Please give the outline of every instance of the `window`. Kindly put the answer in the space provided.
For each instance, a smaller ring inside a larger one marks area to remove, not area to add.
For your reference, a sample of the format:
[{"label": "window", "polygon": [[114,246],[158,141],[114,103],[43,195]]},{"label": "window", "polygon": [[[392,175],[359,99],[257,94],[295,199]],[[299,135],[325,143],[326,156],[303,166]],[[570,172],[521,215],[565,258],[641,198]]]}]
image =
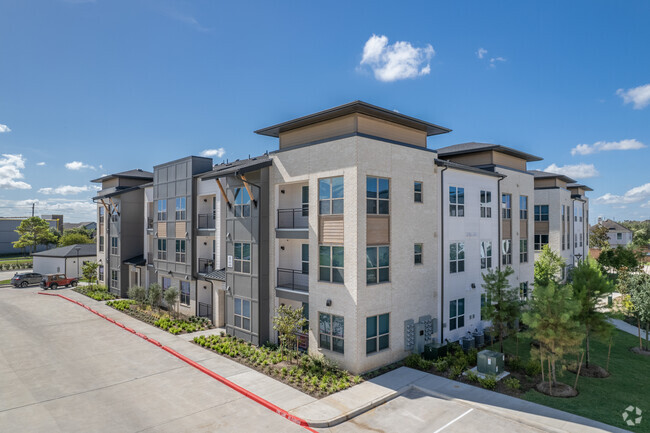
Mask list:
[{"label": "window", "polygon": [[212,219],[215,220],[216,220],[216,196],[213,196],[212,199]]},{"label": "window", "polygon": [[166,239],[158,239],[157,242],[157,259],[160,260],[167,260],[167,244]]},{"label": "window", "polygon": [[449,329],[453,330],[464,327],[464,297],[456,300],[450,301],[449,314]]},{"label": "window", "polygon": [[344,246],[321,246],[319,248],[319,281],[328,281],[338,283],[344,283]]},{"label": "window", "polygon": [[520,219],[525,220],[529,219],[528,218],[528,197],[526,196],[520,196]]},{"label": "window", "polygon": [[482,292],[480,299],[481,310],[480,315],[480,320],[485,320],[484,316],[484,312],[485,306],[492,302],[487,298],[487,294],[483,293]]},{"label": "window", "polygon": [[186,197],[178,197],[180,198],[176,198],[176,204],[175,219],[178,220],[186,220]]},{"label": "window", "polygon": [[[561,205],[561,220],[564,221],[565,221],[566,216],[565,215],[565,206],[563,205]],[[536,214],[538,213],[536,212],[535,212]]]},{"label": "window", "polygon": [[301,189],[301,204],[302,214],[303,218],[308,216],[309,204],[309,187],[307,186],[302,186]]},{"label": "window", "polygon": [[535,234],[534,237],[534,247],[535,251],[541,251],[543,247],[543,246],[548,244],[549,235],[539,234]]},{"label": "window", "polygon": [[458,242],[456,243],[451,243],[449,251],[450,257],[450,273],[464,272],[464,242]]},{"label": "window", "polygon": [[235,217],[250,217],[250,203],[251,199],[246,188],[236,188],[234,195],[234,206],[233,211]]},{"label": "window", "polygon": [[180,284],[180,303],[184,305],[190,305],[190,285],[189,281],[181,281]]},{"label": "window", "polygon": [[578,211],[578,209],[574,207],[574,222],[577,222],[578,220],[578,215],[577,217]]},{"label": "window", "polygon": [[343,354],[344,352],[344,317],[333,315],[325,313],[319,313],[319,347]]},{"label": "window", "polygon": [[327,215],[328,214],[343,214],[344,202],[344,187],[343,176],[338,177],[328,178],[319,180],[319,214]]},{"label": "window", "polygon": [[520,239],[520,263],[524,263],[528,262],[528,246],[527,239]]},{"label": "window", "polygon": [[111,237],[111,252],[110,250],[111,255],[118,255],[118,237]]},{"label": "window", "polygon": [[617,233],[616,236],[617,240],[622,240],[622,233]]},{"label": "window", "polygon": [[157,207],[157,220],[159,221],[163,221],[167,220],[167,204],[166,200],[158,200]]},{"label": "window", "polygon": [[419,243],[415,243],[417,244],[414,244],[414,264],[418,265],[423,263],[422,253],[423,249],[423,244]]},{"label": "window", "polygon": [[[534,221],[548,221],[549,219],[549,206],[547,205],[535,205],[534,208]],[[564,206],[563,208],[563,215],[564,213]]]},{"label": "window", "polygon": [[98,219],[100,224],[104,222],[104,219],[105,211],[104,207],[99,207],[98,211],[99,213],[99,217]]},{"label": "window", "polygon": [[423,183],[421,182],[416,181],[415,183],[414,181],[414,202],[418,203],[422,203],[423,201]]},{"label": "window", "polygon": [[246,330],[251,330],[251,307],[250,300],[246,300],[241,298],[234,298],[234,326]]},{"label": "window", "polygon": [[481,241],[480,246],[481,269],[490,269],[492,266],[492,241]]},{"label": "window", "polygon": [[576,234],[574,234],[574,248],[577,248],[578,246],[578,235]]},{"label": "window", "polygon": [[566,235],[564,234],[562,234],[562,250],[565,250]]},{"label": "window", "polygon": [[234,242],[234,272],[240,272],[250,274],[251,272],[251,243]]},{"label": "window", "polygon": [[381,246],[379,247],[367,247],[367,284],[372,284],[385,282],[389,281],[389,246]]},{"label": "window", "polygon": [[450,216],[464,217],[464,188],[449,186],[449,212]]},{"label": "window", "polygon": [[375,316],[367,317],[366,322],[366,354],[370,354],[389,348],[389,314],[382,314]]},{"label": "window", "polygon": [[172,278],[164,277],[162,279],[162,288],[163,292],[171,287],[171,279]]},{"label": "window", "polygon": [[366,194],[367,200],[367,214],[373,214],[388,215],[390,206],[389,195],[389,179],[371,177],[367,177],[367,190]]},{"label": "window", "polygon": [[176,253],[175,257],[175,261],[179,263],[185,263],[186,259],[186,241],[184,240],[176,240],[175,243],[175,251]]},{"label": "window", "polygon": [[105,266],[101,265],[98,268],[98,277],[99,281],[104,281],[104,267]]},{"label": "window", "polygon": [[521,300],[527,300],[528,298],[528,282],[521,282],[519,286],[519,296]]},{"label": "window", "polygon": [[511,201],[511,194],[502,194],[502,218],[505,219],[511,219],[511,210],[512,206]]},{"label": "window", "polygon": [[104,251],[104,236],[99,236],[99,250],[100,252]]},{"label": "window", "polygon": [[119,279],[117,270],[111,270],[111,283],[110,283],[112,288],[118,288],[118,281]]},{"label": "window", "polygon": [[480,218],[491,218],[491,192],[482,190],[480,193]]},{"label": "window", "polygon": [[581,234],[579,236],[580,240],[579,244],[582,248],[583,244],[583,233],[579,233]]},{"label": "window", "polygon": [[508,265],[512,264],[512,241],[509,239],[504,239],[506,240],[502,240],[502,264],[504,265]]},{"label": "window", "polygon": [[112,209],[111,217],[111,221],[113,222],[117,222],[118,221],[119,213],[119,204],[115,204]]},{"label": "window", "polygon": [[308,274],[309,272],[309,244],[302,244],[301,247],[301,257],[302,265],[301,269],[303,274]]}]

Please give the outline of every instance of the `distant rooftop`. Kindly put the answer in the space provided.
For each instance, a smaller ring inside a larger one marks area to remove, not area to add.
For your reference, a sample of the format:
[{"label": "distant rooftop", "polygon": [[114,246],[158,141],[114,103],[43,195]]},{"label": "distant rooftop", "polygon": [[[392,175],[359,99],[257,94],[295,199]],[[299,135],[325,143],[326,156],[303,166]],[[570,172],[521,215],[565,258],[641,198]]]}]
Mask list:
[{"label": "distant rooftop", "polygon": [[210,179],[233,175],[242,174],[260,169],[271,165],[272,161],[268,154],[263,155],[242,160],[238,160],[231,162],[215,165],[212,170],[198,176],[203,179]]},{"label": "distant rooftop", "polygon": [[[90,244],[78,244],[47,250],[40,252],[33,253],[33,256],[54,257],[65,257],[88,256],[96,256],[96,246],[94,242]],[[77,252],[76,248],[79,248],[79,251]]]},{"label": "distant rooftop", "polygon": [[134,179],[153,180],[153,173],[139,169],[135,169],[117,173],[103,176],[99,178],[90,181],[96,183],[100,183],[113,178],[129,178]]},{"label": "distant rooftop", "polygon": [[585,190],[586,191],[593,191],[593,189],[583,184],[577,183],[573,182],[575,183],[570,183],[566,186],[569,188],[581,188]]},{"label": "distant rooftop", "polygon": [[565,182],[570,183],[574,183],[577,182],[573,179],[567,176],[560,174],[543,171],[537,170],[527,170],[530,171],[528,172],[533,174],[535,179],[557,178]]},{"label": "distant rooftop", "polygon": [[473,153],[492,150],[507,154],[519,158],[526,160],[528,162],[537,161],[541,161],[543,158],[520,151],[509,147],[496,144],[475,142],[467,142],[441,148],[437,150],[438,155],[441,159],[449,156]]},{"label": "distant rooftop", "polygon": [[628,229],[619,223],[609,219],[605,219],[598,222],[610,230],[626,232],[630,232],[632,231]]}]

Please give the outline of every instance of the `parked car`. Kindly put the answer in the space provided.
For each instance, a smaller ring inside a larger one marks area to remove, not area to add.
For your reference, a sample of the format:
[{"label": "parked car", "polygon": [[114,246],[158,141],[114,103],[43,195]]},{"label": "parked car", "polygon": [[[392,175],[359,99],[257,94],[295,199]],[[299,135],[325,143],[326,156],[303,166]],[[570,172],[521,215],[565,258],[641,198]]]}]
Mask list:
[{"label": "parked car", "polygon": [[11,280],[11,284],[15,287],[26,287],[33,284],[38,284],[41,282],[43,275],[38,273],[16,273]]},{"label": "parked car", "polygon": [[56,289],[61,286],[67,287],[70,286],[75,287],[78,283],[78,278],[68,278],[63,274],[50,274],[42,277],[41,282],[39,286],[45,289]]}]

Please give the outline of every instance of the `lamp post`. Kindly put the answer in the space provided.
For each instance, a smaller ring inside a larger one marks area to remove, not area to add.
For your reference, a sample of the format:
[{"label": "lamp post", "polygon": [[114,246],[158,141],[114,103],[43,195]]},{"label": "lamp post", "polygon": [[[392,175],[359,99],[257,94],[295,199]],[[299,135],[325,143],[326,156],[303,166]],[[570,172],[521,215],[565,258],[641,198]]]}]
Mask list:
[{"label": "lamp post", "polygon": [[73,248],[76,250],[77,271],[77,279],[79,276],[79,255],[80,247],[76,246],[78,247]]}]

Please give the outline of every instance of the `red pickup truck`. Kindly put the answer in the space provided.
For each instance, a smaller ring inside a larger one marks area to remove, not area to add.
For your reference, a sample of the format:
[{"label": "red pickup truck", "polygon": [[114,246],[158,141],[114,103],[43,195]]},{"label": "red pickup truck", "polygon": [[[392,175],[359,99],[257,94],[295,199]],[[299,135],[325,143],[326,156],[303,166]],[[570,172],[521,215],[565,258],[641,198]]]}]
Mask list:
[{"label": "red pickup truck", "polygon": [[69,286],[75,287],[78,283],[78,278],[68,278],[63,274],[51,274],[47,275],[44,275],[39,286],[45,289],[56,289],[60,286],[68,287]]}]

